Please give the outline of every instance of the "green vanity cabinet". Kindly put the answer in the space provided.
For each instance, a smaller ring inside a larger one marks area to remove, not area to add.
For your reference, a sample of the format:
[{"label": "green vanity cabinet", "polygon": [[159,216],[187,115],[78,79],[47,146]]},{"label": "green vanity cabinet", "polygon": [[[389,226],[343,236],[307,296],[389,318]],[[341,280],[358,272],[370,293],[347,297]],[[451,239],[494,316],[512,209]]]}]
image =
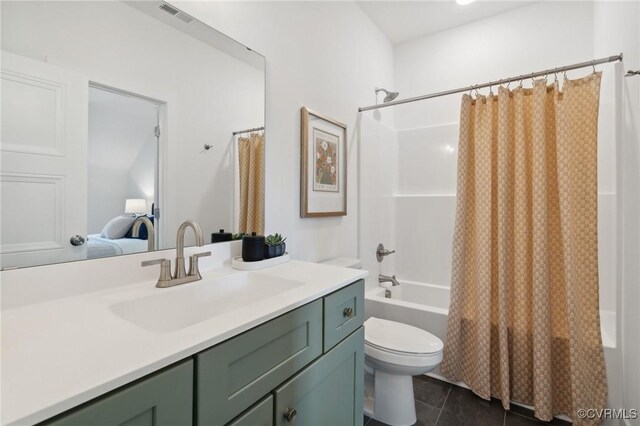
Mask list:
[{"label": "green vanity cabinet", "polygon": [[191,425],[193,417],[193,361],[190,359],[177,365],[166,369],[115,391],[94,402],[89,403],[53,419],[42,423],[47,425],[66,426],[166,426]]},{"label": "green vanity cabinet", "polygon": [[124,386],[45,422],[46,425],[65,426],[269,426],[290,424],[328,426],[361,426],[363,417],[364,371],[364,282],[360,280],[242,333],[192,356],[182,362]]},{"label": "green vanity cabinet", "polygon": [[274,408],[273,403],[273,395],[268,396],[243,413],[226,425],[227,426],[273,426],[273,412]]},{"label": "green vanity cabinet", "polygon": [[309,426],[321,426],[334,425],[338,426],[355,425],[362,425],[363,417],[364,344],[364,328],[360,327],[357,331],[337,345],[322,357],[293,377],[275,391],[275,424],[285,426],[294,424]]}]

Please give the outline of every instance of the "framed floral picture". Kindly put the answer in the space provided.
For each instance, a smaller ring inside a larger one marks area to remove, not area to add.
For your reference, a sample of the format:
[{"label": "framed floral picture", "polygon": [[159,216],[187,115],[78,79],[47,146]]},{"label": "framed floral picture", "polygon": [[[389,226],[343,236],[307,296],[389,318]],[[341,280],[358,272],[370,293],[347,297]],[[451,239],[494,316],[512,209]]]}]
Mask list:
[{"label": "framed floral picture", "polygon": [[301,218],[314,217],[343,216],[347,214],[347,167],[346,163],[347,147],[347,125],[304,107],[301,110],[301,193],[300,214]]}]

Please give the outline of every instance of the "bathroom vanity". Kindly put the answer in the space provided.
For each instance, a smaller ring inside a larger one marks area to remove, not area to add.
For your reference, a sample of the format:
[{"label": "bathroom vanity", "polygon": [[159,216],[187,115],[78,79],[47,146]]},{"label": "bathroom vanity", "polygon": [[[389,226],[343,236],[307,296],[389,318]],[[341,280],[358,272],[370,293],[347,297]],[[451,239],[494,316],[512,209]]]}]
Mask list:
[{"label": "bathroom vanity", "polygon": [[[3,309],[3,424],[19,425],[39,423],[57,425],[117,424],[134,425],[242,425],[321,424],[358,425],[362,423],[364,356],[364,280],[366,272],[291,260],[285,264],[255,272],[234,271],[227,266],[210,270],[205,263],[201,281],[167,289],[157,289],[152,280],[70,295],[57,299]],[[37,273],[38,267],[12,273]],[[17,296],[9,282],[9,297]]]}]

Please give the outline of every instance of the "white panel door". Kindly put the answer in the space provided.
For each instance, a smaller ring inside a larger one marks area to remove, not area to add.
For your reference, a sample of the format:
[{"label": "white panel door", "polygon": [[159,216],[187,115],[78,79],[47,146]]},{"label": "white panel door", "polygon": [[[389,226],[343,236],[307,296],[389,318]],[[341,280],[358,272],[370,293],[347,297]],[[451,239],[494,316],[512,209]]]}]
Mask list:
[{"label": "white panel door", "polygon": [[79,235],[86,239],[87,190],[88,80],[67,70],[45,63],[2,51],[1,90],[1,133],[0,146],[1,220],[0,251],[2,268],[31,266],[86,258],[86,244],[76,245],[71,244],[71,236]]}]

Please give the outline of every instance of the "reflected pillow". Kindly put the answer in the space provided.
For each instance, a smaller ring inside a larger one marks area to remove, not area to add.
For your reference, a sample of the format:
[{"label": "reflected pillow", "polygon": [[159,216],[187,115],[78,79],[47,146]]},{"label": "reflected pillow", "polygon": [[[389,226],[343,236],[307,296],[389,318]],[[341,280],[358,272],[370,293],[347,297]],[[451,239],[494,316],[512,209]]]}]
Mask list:
[{"label": "reflected pillow", "polygon": [[123,215],[114,218],[105,225],[101,232],[101,237],[111,239],[119,239],[124,237],[132,226],[134,221],[135,221],[136,217],[131,215]]}]

